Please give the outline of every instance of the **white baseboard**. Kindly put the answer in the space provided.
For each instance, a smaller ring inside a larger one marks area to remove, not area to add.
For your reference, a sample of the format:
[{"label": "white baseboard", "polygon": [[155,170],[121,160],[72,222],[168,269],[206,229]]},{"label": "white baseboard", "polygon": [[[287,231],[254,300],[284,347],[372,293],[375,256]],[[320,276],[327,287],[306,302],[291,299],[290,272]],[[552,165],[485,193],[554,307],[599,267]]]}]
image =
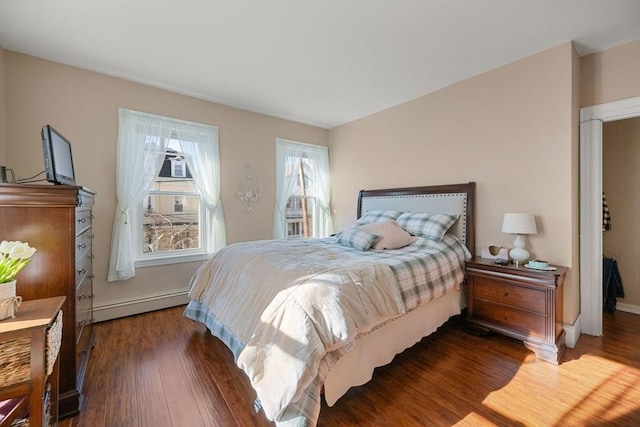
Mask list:
[{"label": "white baseboard", "polygon": [[[565,324],[563,327],[565,331],[566,337],[566,346],[570,348],[574,348],[582,331],[581,328],[581,315],[579,315],[573,325]],[[616,305],[616,310],[640,315],[640,306],[622,303],[618,302]]]},{"label": "white baseboard", "polygon": [[616,305],[616,310],[640,315],[640,306],[623,303],[618,302]]},{"label": "white baseboard", "polygon": [[579,315],[573,325],[565,324],[563,327],[565,331],[566,336],[565,337],[565,342],[566,346],[570,348],[574,348],[582,332],[581,329],[581,316]]},{"label": "white baseboard", "polygon": [[133,299],[112,301],[94,304],[94,317],[96,322],[104,321],[143,313],[186,304],[188,303],[189,299],[187,295],[189,289],[185,288],[186,289],[176,290],[169,292],[153,294]]}]

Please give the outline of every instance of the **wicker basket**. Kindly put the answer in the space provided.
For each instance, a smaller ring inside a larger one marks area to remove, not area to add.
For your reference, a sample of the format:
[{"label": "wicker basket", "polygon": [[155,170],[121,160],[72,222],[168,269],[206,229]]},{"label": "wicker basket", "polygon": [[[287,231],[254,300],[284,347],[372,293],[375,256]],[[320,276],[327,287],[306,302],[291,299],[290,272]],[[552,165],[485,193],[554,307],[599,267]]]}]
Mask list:
[{"label": "wicker basket", "polygon": [[7,386],[29,380],[30,376],[30,363],[31,341],[28,337],[8,341],[0,343],[0,387]]},{"label": "wicker basket", "polygon": [[46,336],[45,361],[46,359],[46,376],[51,374],[61,346],[63,317],[62,311],[61,309],[47,331]]},{"label": "wicker basket", "polygon": [[[0,387],[7,386],[30,380],[31,339],[27,337],[8,341],[0,343]],[[45,350],[46,376],[51,374],[61,346],[62,330],[62,310],[60,310],[52,323],[46,333],[46,346]]]}]

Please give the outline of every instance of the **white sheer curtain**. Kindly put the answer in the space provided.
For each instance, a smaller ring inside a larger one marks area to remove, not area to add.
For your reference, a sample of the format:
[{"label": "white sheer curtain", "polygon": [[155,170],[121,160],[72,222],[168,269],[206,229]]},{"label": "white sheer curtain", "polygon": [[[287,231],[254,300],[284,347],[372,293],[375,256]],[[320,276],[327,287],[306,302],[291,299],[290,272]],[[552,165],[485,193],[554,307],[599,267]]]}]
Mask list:
[{"label": "white sheer curtain", "polygon": [[226,238],[225,223],[220,196],[220,165],[217,127],[215,133],[207,132],[198,135],[198,143],[180,140],[182,152],[186,154],[187,166],[192,171],[192,175],[202,195],[210,221],[205,222],[208,229],[202,231],[208,235],[206,251],[211,254],[226,245]]},{"label": "white sheer curtain", "polygon": [[225,227],[221,203],[219,199],[219,175],[218,132],[216,127],[198,124],[125,109],[119,109],[118,138],[116,176],[116,187],[117,207],[114,219],[108,276],[108,281],[125,280],[135,276],[135,265],[136,249],[133,232],[135,228],[131,222],[133,210],[138,208],[145,196],[151,189],[164,161],[168,141],[172,137],[184,138],[188,141],[180,141],[184,151],[194,155],[195,162],[187,155],[187,164],[191,168],[194,179],[203,196],[208,212],[212,212],[213,220],[204,222],[211,225],[204,227],[208,237],[209,245],[206,249],[211,253],[225,245]]},{"label": "white sheer curtain", "polygon": [[326,237],[332,230],[332,221],[330,209],[330,177],[328,151],[327,147],[313,145],[277,138],[276,143],[276,199],[274,215],[273,238],[278,239],[283,239],[287,237],[286,222],[286,207],[289,199],[297,188],[298,170],[303,158],[309,159],[310,170],[305,171],[311,176],[313,184],[309,195],[315,197],[318,208],[319,215],[314,215],[315,228],[318,232],[316,237]]}]

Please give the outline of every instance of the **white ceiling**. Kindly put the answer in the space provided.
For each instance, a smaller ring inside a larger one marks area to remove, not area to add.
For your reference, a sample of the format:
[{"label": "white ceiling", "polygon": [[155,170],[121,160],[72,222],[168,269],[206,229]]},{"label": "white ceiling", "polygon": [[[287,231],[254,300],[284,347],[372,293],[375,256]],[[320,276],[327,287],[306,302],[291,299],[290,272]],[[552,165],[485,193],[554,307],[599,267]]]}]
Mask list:
[{"label": "white ceiling", "polygon": [[579,55],[585,55],[640,38],[640,0],[434,0],[412,1],[333,0],[315,1],[175,0],[171,1],[117,0],[0,0],[0,45],[7,49],[244,109],[327,128],[332,128],[418,97],[470,77],[571,40],[576,41]]}]

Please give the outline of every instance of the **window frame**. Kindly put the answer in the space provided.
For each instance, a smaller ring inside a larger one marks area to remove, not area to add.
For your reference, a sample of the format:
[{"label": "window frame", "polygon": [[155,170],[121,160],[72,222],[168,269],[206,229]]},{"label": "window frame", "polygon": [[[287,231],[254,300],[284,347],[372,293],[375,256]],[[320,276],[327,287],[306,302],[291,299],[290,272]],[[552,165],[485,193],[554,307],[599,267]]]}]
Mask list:
[{"label": "window frame", "polygon": [[[206,259],[226,245],[226,229],[222,202],[220,198],[220,175],[219,132],[216,126],[122,108],[118,108],[118,132],[115,192],[117,204],[114,214],[114,224],[111,241],[107,282],[127,280],[136,276],[136,266],[143,266],[187,262]],[[159,256],[158,260],[147,262],[137,261],[136,252],[142,241],[142,236],[134,229],[142,227],[142,221],[135,218],[138,211],[142,214],[142,203],[164,164],[170,139],[180,139],[180,152],[186,155],[188,170],[187,177],[194,180],[201,195],[201,206],[206,206],[206,214],[201,222],[200,244],[203,254]]]}]

